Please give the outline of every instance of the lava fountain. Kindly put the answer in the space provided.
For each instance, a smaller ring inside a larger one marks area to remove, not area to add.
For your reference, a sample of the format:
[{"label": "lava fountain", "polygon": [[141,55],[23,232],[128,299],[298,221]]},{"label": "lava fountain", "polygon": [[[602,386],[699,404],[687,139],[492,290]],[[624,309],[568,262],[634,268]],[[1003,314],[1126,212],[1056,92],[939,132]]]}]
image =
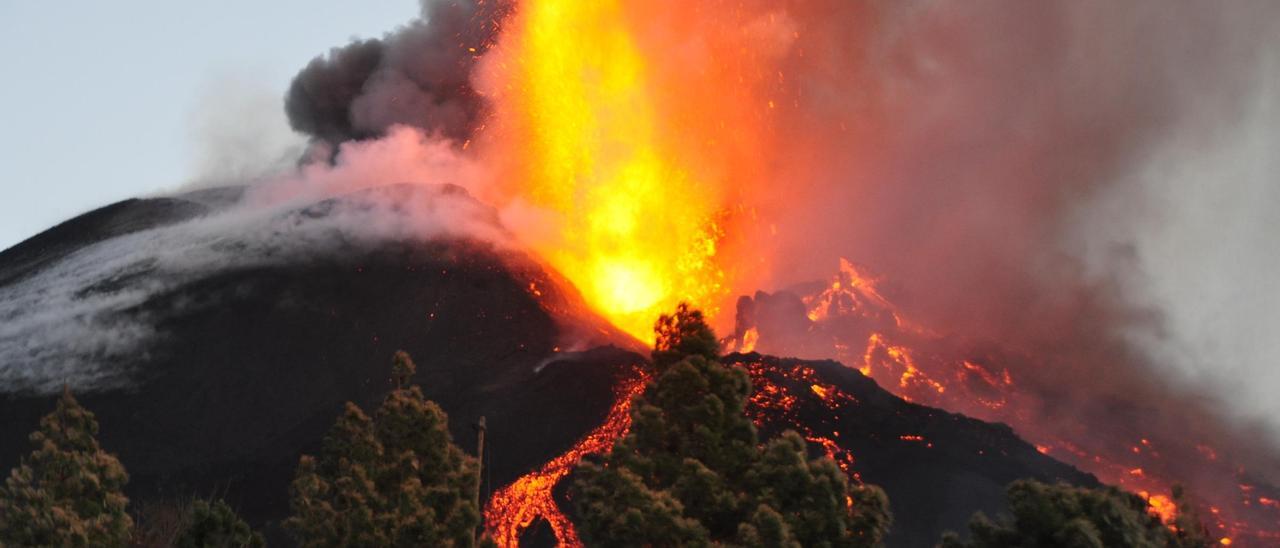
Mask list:
[{"label": "lava fountain", "polygon": [[[617,1],[557,0],[523,3],[510,18],[503,35],[479,67],[478,86],[494,107],[476,146],[500,164],[496,195],[488,198],[511,212],[508,219],[537,253],[573,282],[590,304],[625,331],[642,340],[650,336],[653,318],[682,301],[696,303],[713,317],[732,290],[750,277],[750,270],[733,258],[754,211],[747,206],[753,181],[760,177],[768,103],[758,95],[767,80],[759,47],[746,47],[763,32],[778,31],[779,23],[759,22],[745,31],[716,7],[657,1],[662,6]],[[673,64],[653,53],[679,47],[698,51]],[[701,21],[696,32],[680,32],[691,25],[689,19]]]},{"label": "lava fountain", "polygon": [[[654,318],[681,302],[695,303],[713,318],[739,285],[756,283],[755,253],[760,214],[752,205],[763,175],[773,103],[765,96],[780,83],[769,62],[785,51],[792,31],[784,18],[726,8],[717,1],[698,5],[671,1],[642,3],[613,0],[551,0],[521,3],[504,23],[501,37],[482,58],[475,77],[477,90],[491,103],[491,114],[469,148],[495,163],[495,182],[481,191],[529,247],[576,286],[587,303],[628,334],[645,341],[651,337]],[[520,534],[539,518],[548,521],[560,545],[579,545],[573,526],[558,508],[551,492],[584,455],[606,451],[628,430],[630,401],[646,383],[641,376],[617,389],[617,399],[605,423],[564,454],[499,491],[485,506],[486,528],[501,546],[518,546]],[[678,53],[681,63],[667,63],[660,52]]]}]

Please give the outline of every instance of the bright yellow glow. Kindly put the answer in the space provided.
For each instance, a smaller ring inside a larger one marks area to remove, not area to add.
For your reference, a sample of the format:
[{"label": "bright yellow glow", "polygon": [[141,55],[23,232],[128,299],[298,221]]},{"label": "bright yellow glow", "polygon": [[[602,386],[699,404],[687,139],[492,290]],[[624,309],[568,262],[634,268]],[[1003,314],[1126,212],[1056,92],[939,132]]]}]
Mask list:
[{"label": "bright yellow glow", "polygon": [[505,92],[498,118],[521,141],[516,177],[526,199],[557,217],[559,238],[530,244],[582,291],[586,300],[623,330],[643,340],[651,339],[653,320],[682,300],[707,309],[723,294],[723,274],[716,265],[715,201],[679,159],[661,124],[671,122],[654,99],[648,63],[627,26],[621,3],[614,0],[546,0],[522,4],[501,71]]}]

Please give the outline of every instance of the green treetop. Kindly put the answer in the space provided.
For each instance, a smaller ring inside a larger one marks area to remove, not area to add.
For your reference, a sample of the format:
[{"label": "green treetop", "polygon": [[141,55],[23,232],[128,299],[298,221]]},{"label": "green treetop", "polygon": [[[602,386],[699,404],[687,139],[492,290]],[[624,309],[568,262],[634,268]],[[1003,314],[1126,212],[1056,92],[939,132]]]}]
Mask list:
[{"label": "green treetop", "polygon": [[175,548],[260,548],[266,545],[262,536],[254,531],[222,500],[211,501],[195,500],[186,514],[184,526],[174,542]]},{"label": "green treetop", "polygon": [[53,412],[41,419],[38,430],[29,436],[35,450],[10,475],[0,489],[0,545],[19,546],[125,546],[129,539],[133,522],[126,511],[127,499],[121,491],[129,479],[123,465],[112,455],[104,451],[97,442],[98,425],[93,414],[79,405],[68,390],[64,390]]},{"label": "green treetop", "polygon": [[1030,480],[1020,480],[1009,486],[1007,493],[1011,516],[998,522],[992,521],[980,513],[975,515],[969,526],[971,539],[965,542],[952,532],[944,536],[940,546],[944,548],[1016,548],[1040,546],[1059,546],[1071,548],[1179,548],[1206,547],[1212,544],[1188,505],[1180,488],[1175,489],[1175,497],[1185,514],[1173,528],[1151,513],[1145,498],[1109,486],[1095,489],[1076,487],[1065,484],[1050,485]]},{"label": "green treetop", "polygon": [[851,486],[834,461],[826,457],[809,459],[805,441],[793,431],[761,444],[754,426],[744,413],[752,387],[745,371],[720,364],[715,336],[699,312],[681,304],[674,315],[661,317],[655,327],[657,338],[653,358],[657,377],[633,403],[631,429],[600,462],[582,462],[570,491],[583,540],[590,544],[614,546],[727,544],[753,546],[878,546],[890,523],[887,498],[874,486]]},{"label": "green treetop", "polygon": [[393,379],[396,384],[372,419],[354,404],[349,402],[323,443],[319,457],[302,456],[292,487],[293,516],[285,522],[303,546],[473,546],[481,512],[471,497],[479,480],[477,462],[452,443],[446,414],[436,404],[425,399],[419,387],[407,384],[416,368],[407,354],[399,351],[394,360]]}]

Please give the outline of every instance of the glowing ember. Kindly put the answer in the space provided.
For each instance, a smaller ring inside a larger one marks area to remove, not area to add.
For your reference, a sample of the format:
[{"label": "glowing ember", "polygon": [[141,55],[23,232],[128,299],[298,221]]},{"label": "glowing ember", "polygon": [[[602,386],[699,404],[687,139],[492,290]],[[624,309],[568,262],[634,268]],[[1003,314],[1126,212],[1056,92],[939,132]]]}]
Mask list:
[{"label": "glowing ember", "polygon": [[567,451],[543,465],[539,470],[523,476],[494,494],[485,506],[484,515],[487,531],[500,547],[518,547],[520,535],[538,518],[544,519],[549,523],[560,546],[574,547],[582,545],[571,522],[560,510],[553,497],[553,489],[585,455],[607,452],[619,438],[625,436],[630,427],[631,400],[642,391],[648,379],[647,374],[637,371],[635,376],[621,384],[616,391],[616,399],[604,423],[590,432]]},{"label": "glowing ember", "polygon": [[1177,505],[1170,497],[1158,494],[1152,495],[1142,490],[1139,494],[1146,498],[1148,503],[1150,512],[1154,515],[1158,516],[1166,523],[1172,523],[1177,515]]},{"label": "glowing ember", "polygon": [[[856,404],[857,400],[833,385],[819,382],[815,370],[803,365],[777,366],[762,362],[752,362],[743,365],[752,379],[753,392],[749,401],[747,412],[758,427],[770,421],[778,421],[797,431],[808,441],[817,445],[853,480],[860,483],[862,478],[853,468],[855,460],[852,454],[837,443],[839,432],[833,429],[819,431],[820,425],[801,420],[797,407],[801,394],[794,393],[783,380],[794,382],[808,387],[809,391],[818,396],[817,400],[835,419],[842,408],[849,404]],[[814,401],[811,397],[805,401]]]},{"label": "glowing ember", "polygon": [[[874,332],[868,340],[867,348],[863,356],[863,365],[860,369],[865,375],[872,376],[873,364],[878,364],[884,369],[897,372],[898,378],[897,382],[906,394],[910,394],[915,387],[923,387],[941,394],[946,391],[946,387],[922,372],[917,366],[910,350],[903,346],[891,345],[885,342],[884,336]],[[907,395],[902,397],[910,399]]]},{"label": "glowing ember", "polygon": [[852,263],[841,258],[839,272],[826,289],[819,293],[805,298],[804,302],[808,309],[808,317],[813,321],[819,321],[828,317],[848,314],[869,309],[868,304],[877,309],[893,311],[891,305],[876,289],[876,281],[862,272]]},{"label": "glowing ember", "polygon": [[755,328],[749,328],[744,334],[742,338],[742,344],[739,351],[743,353],[749,353],[754,351],[759,337],[758,330]]}]

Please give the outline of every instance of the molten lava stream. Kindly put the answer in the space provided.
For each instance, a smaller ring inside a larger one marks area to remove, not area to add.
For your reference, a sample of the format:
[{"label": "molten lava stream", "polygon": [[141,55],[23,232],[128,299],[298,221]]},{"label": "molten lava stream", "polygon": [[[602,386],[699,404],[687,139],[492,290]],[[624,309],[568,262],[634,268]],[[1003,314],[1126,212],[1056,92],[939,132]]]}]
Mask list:
[{"label": "molten lava stream", "polygon": [[[855,459],[852,453],[840,446],[836,439],[840,433],[822,420],[812,424],[801,419],[797,407],[802,400],[785,383],[772,380],[771,376],[807,387],[808,391],[818,396],[817,403],[830,412],[829,418],[834,422],[839,419],[840,412],[847,404],[857,404],[857,399],[840,390],[837,386],[820,382],[815,371],[807,366],[772,365],[761,361],[752,361],[738,364],[746,370],[751,379],[753,392],[748,402],[747,414],[758,427],[763,428],[771,422],[783,424],[796,431],[809,442],[818,445],[825,455],[835,461],[840,469],[855,483],[863,483],[860,474],[854,470]],[[824,425],[828,427],[827,432],[819,432],[817,427]]]},{"label": "molten lava stream", "polygon": [[550,524],[559,545],[563,547],[583,546],[572,523],[559,508],[553,497],[553,489],[577,464],[584,456],[609,451],[616,441],[627,434],[631,424],[630,412],[632,399],[643,390],[648,380],[648,374],[638,368],[633,376],[619,385],[615,392],[616,398],[604,422],[575,443],[570,449],[545,464],[538,470],[523,476],[494,494],[487,503],[484,514],[487,531],[500,547],[518,547],[521,534],[540,516]]}]

